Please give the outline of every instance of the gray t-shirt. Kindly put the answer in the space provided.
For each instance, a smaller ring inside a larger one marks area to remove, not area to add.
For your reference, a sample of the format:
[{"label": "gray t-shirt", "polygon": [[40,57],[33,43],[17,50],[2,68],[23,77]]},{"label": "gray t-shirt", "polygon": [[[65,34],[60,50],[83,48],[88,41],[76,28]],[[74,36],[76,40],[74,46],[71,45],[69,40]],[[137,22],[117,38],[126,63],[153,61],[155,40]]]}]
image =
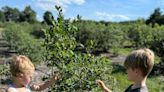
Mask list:
[{"label": "gray t-shirt", "polygon": [[148,92],[147,86],[137,88],[133,89],[132,88],[133,85],[131,85],[123,92]]}]

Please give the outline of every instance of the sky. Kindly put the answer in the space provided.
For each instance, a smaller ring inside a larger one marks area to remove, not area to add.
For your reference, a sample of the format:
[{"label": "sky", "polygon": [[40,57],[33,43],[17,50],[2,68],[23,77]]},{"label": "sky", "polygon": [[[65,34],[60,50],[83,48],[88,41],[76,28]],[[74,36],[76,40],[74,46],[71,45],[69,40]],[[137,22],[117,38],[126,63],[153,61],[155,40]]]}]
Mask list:
[{"label": "sky", "polygon": [[23,11],[26,6],[30,5],[33,10],[37,13],[37,19],[41,21],[43,20],[43,15],[46,10],[51,11],[53,14],[55,18],[56,14],[56,11],[54,6],[56,5],[60,5],[62,7],[64,15],[67,18],[74,18],[79,14],[82,18],[82,19],[99,21],[102,20],[107,21],[118,22],[122,21],[135,20],[140,18],[144,18],[145,19],[149,18],[150,14],[152,14],[155,8],[160,8],[163,15],[164,13],[164,0],[0,0],[0,8],[5,7],[3,6],[8,6],[13,8],[17,8],[21,11]]}]

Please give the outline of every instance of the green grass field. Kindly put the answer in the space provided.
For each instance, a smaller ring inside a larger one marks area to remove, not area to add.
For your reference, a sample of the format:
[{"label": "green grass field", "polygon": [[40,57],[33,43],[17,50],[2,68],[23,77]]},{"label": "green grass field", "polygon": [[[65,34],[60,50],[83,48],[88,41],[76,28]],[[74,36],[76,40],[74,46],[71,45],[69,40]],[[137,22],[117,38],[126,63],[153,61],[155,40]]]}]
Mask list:
[{"label": "green grass field", "polygon": [[0,71],[3,67],[3,65],[0,65]]}]

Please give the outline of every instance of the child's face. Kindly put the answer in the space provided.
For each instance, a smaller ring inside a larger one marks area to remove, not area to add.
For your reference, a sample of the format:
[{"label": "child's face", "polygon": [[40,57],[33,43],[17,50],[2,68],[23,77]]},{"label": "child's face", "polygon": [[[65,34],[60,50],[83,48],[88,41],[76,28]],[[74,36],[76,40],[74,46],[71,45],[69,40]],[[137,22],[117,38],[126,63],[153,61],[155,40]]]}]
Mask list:
[{"label": "child's face", "polygon": [[137,69],[128,68],[126,71],[128,76],[128,79],[132,81],[136,81],[135,80],[138,74],[137,71]]},{"label": "child's face", "polygon": [[32,80],[33,73],[24,73],[26,74],[22,74],[21,78],[22,82],[21,84],[25,86],[29,85]]}]

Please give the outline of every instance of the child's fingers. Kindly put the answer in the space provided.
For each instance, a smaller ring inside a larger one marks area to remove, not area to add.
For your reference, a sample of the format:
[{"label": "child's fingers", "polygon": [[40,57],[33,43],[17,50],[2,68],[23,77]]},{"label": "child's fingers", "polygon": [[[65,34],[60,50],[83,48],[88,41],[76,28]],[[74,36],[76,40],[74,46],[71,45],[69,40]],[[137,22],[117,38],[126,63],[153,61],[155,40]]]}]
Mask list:
[{"label": "child's fingers", "polygon": [[96,80],[96,83],[100,85],[103,85],[104,84],[103,81],[99,80]]},{"label": "child's fingers", "polygon": [[58,80],[60,78],[59,71],[54,71],[54,75],[53,76],[55,80]]},{"label": "child's fingers", "polygon": [[59,76],[59,71],[54,71],[54,75],[57,76]]},{"label": "child's fingers", "polygon": [[98,83],[102,84],[103,81],[99,80],[96,80],[96,83]]},{"label": "child's fingers", "polygon": [[101,80],[96,80],[96,83],[102,88],[106,87],[105,86],[104,82]]},{"label": "child's fingers", "polygon": [[40,88],[38,85],[32,85],[32,88],[36,90]]}]

